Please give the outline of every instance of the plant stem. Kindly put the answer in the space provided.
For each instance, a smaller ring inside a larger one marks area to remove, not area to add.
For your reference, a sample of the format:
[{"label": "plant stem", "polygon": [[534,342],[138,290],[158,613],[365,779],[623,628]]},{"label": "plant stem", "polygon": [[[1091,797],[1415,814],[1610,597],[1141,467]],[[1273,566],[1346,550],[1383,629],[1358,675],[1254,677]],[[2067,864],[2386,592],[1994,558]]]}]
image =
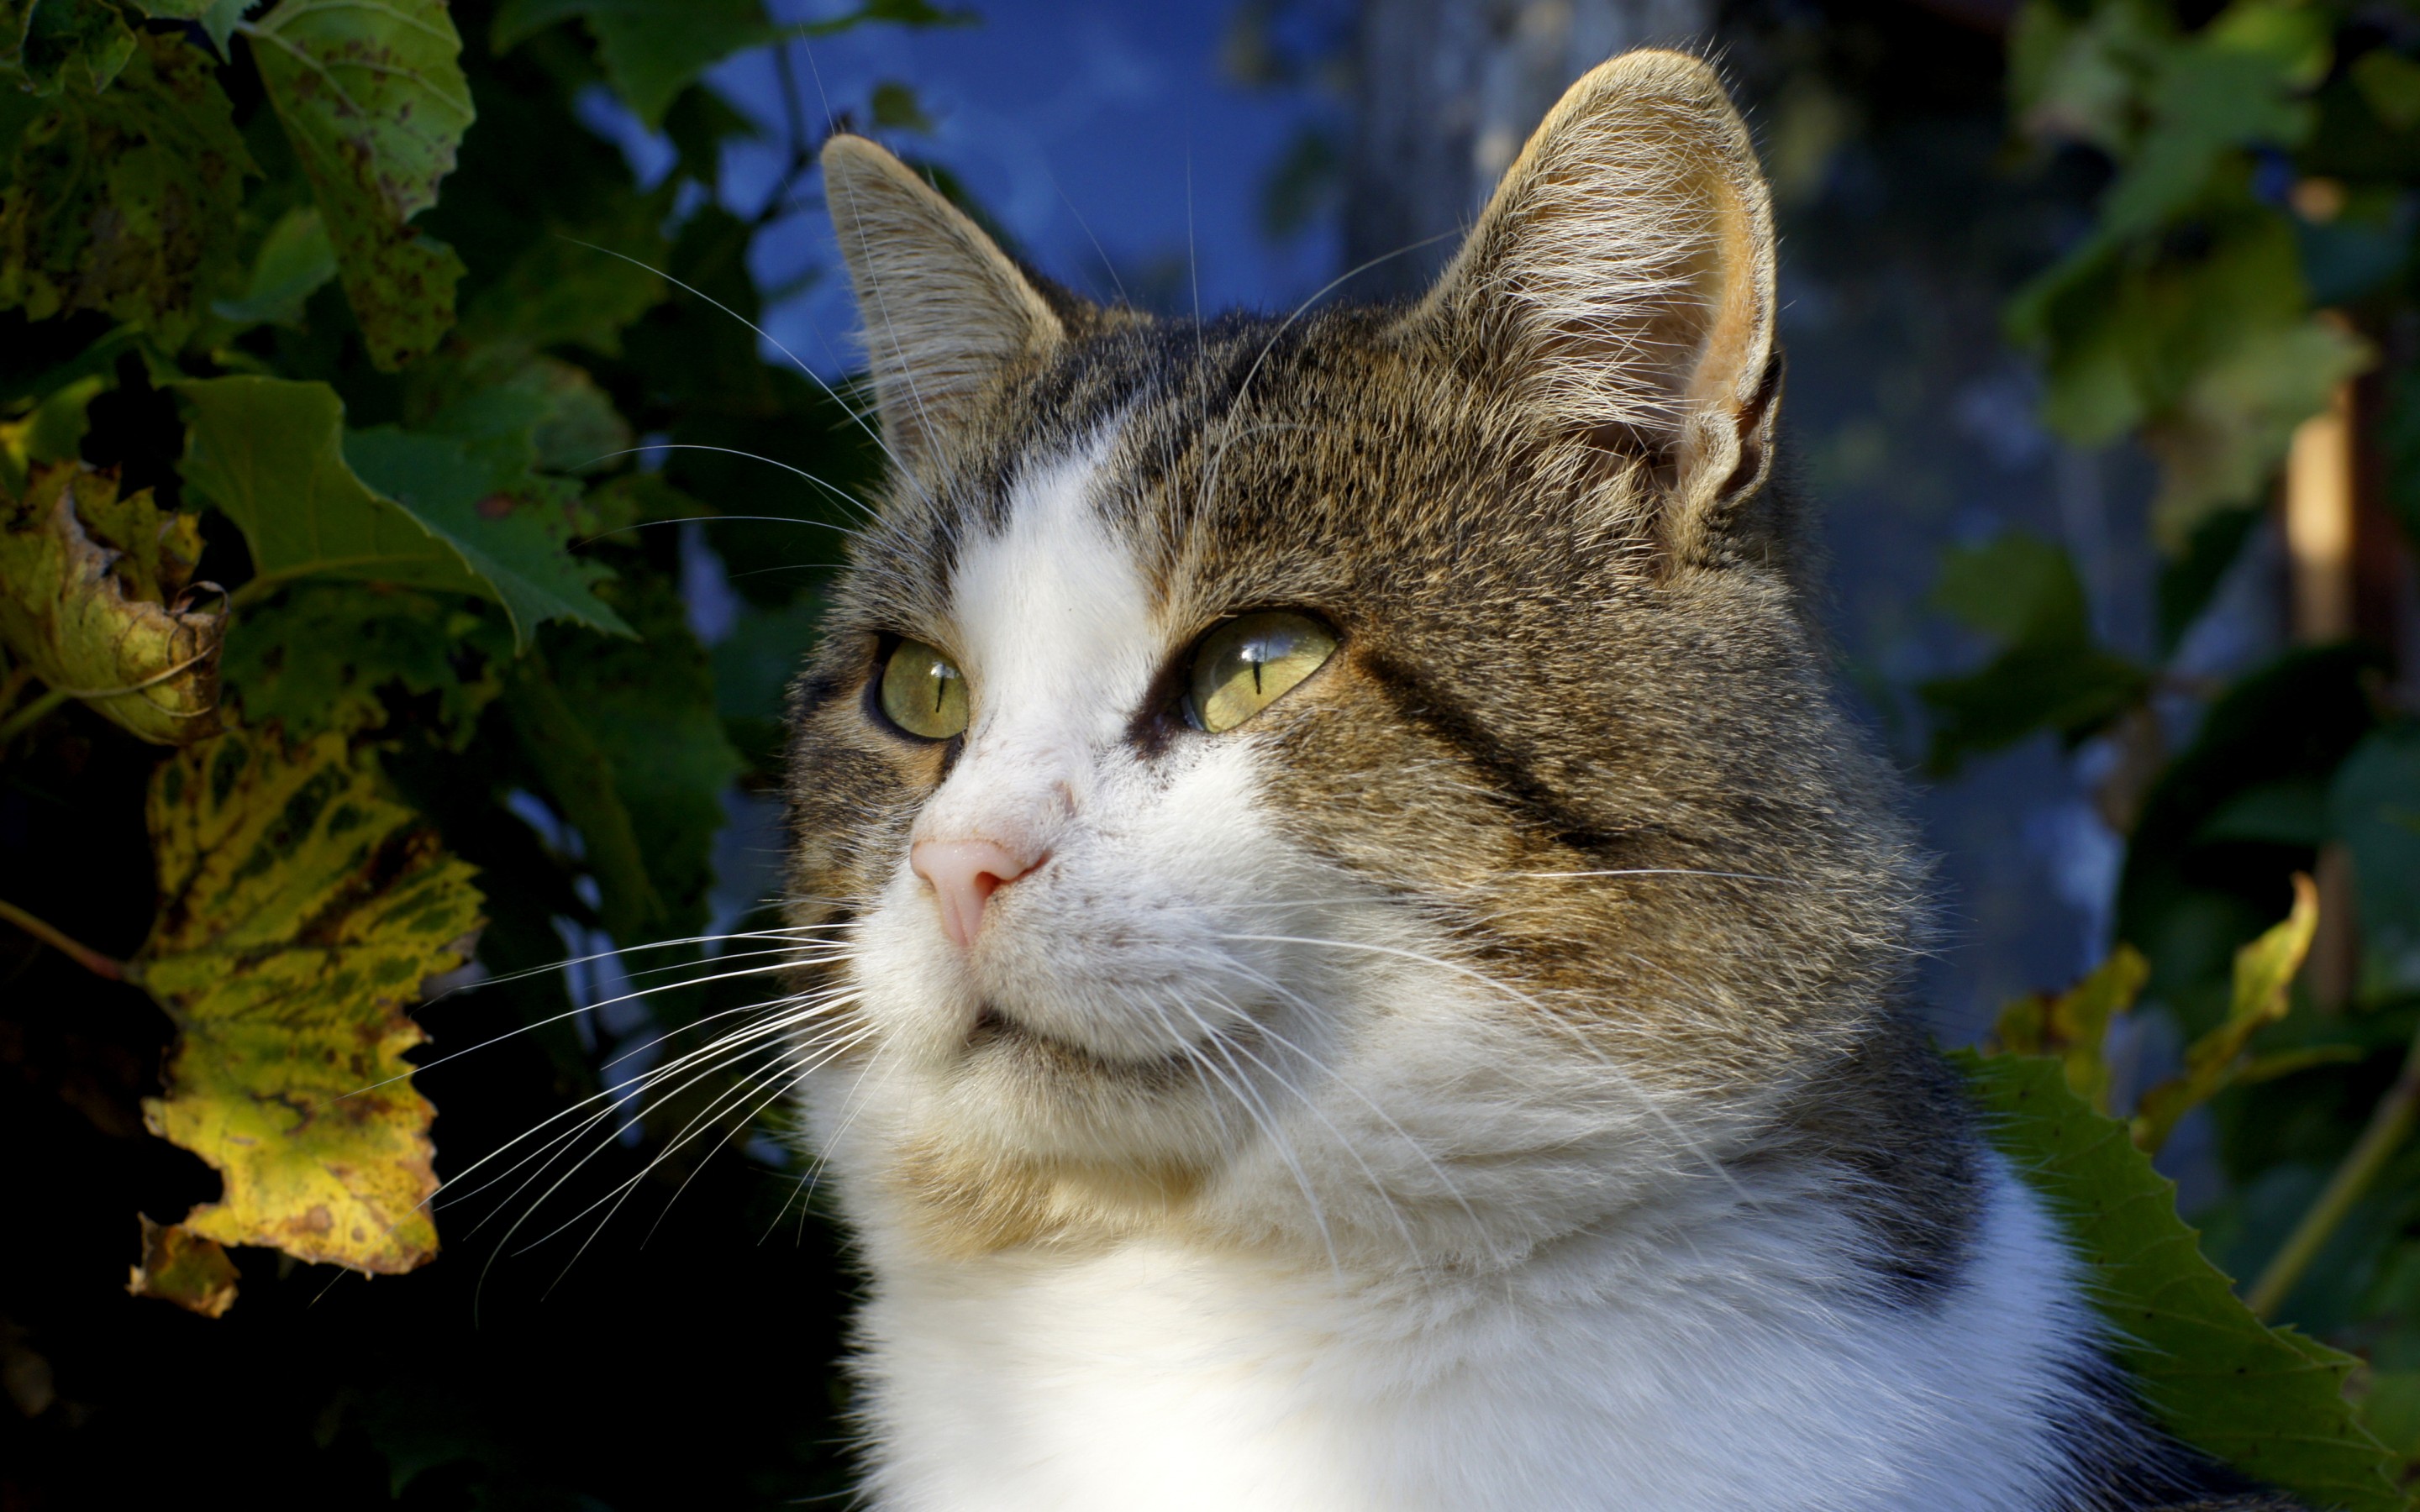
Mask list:
[{"label": "plant stem", "polygon": [[37,723],[70,698],[70,691],[51,687],[0,721],[0,745],[5,745],[25,730]]},{"label": "plant stem", "polygon": [[128,964],[93,949],[71,938],[46,922],[4,900],[0,900],[0,918],[70,958],[92,973],[110,980],[127,980],[131,974]]},{"label": "plant stem", "polygon": [[2332,1175],[2329,1181],[2244,1296],[2245,1304],[2256,1314],[2265,1319],[2287,1299],[2328,1241],[2420,1119],[2420,1037],[2416,1035],[2398,1077],[2376,1106],[2364,1132]]}]

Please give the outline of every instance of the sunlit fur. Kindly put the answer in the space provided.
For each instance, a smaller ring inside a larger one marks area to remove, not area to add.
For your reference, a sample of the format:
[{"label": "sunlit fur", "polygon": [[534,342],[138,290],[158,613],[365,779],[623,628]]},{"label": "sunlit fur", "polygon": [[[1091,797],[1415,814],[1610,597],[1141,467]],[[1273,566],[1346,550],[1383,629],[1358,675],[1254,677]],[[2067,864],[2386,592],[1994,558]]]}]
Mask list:
[{"label": "sunlit fur", "polygon": [[[2236,1484],[2149,1429],[2100,1356],[2074,1270],[2041,1207],[1978,1140],[1956,1081],[1923,1044],[1902,990],[1922,934],[1922,876],[1890,772],[1840,711],[1807,616],[1790,509],[1768,479],[1777,393],[1770,211],[1746,135],[1709,69],[1677,54],[1635,54],[1590,73],[1544,124],[1436,289],[1417,306],[1167,323],[1089,306],[1018,268],[879,148],[844,137],[824,161],[898,463],[795,698],[793,923],[846,937],[801,982],[827,995],[801,1041],[813,1134],[870,1273],[856,1360],[873,1504],[883,1508],[2117,1509],[2201,1501]],[[1327,664],[1236,730],[1210,735],[1181,714],[1189,649],[1224,617],[1268,608],[1320,615],[1342,638]],[[920,742],[882,719],[873,683],[898,637],[939,646],[969,676],[973,723],[957,740]],[[1047,860],[992,895],[971,949],[954,947],[908,854],[919,840],[984,840]]]}]

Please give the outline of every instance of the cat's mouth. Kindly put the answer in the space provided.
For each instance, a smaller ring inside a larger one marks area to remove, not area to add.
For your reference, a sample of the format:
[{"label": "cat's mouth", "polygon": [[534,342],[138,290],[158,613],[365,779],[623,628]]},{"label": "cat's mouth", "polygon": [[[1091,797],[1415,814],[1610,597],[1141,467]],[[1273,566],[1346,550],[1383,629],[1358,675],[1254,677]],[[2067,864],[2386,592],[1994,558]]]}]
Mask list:
[{"label": "cat's mouth", "polygon": [[1036,1028],[1017,1019],[987,1000],[979,1009],[967,1041],[970,1055],[1012,1057],[1027,1061],[1032,1069],[1045,1073],[1103,1075],[1156,1083],[1185,1069],[1192,1052],[1182,1049],[1163,1055],[1136,1057],[1109,1055]]}]

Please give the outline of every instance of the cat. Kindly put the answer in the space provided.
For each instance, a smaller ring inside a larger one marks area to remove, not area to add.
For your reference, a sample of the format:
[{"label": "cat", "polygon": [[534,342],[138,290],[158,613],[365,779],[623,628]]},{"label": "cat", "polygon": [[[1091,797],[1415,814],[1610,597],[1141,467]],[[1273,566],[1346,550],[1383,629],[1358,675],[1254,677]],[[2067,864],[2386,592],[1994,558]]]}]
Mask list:
[{"label": "cat", "polygon": [[1540,127],[1433,289],[1414,304],[1185,322],[1088,303],[1023,267],[881,147],[841,134],[823,150],[829,205],[860,303],[889,475],[793,696],[791,922],[814,941],[799,1055],[811,1134],[868,1274],[853,1360],[871,1504],[887,1512],[1071,1509],[1976,1512],[2288,1505],[2161,1434],[2110,1365],[2056,1222],[1988,1145],[1907,997],[1926,886],[1895,776],[1834,696],[1814,626],[1797,513],[1771,480],[1780,379],[1770,202],[1746,131],[1713,70],[1681,53],[1637,52],[1581,78]]}]

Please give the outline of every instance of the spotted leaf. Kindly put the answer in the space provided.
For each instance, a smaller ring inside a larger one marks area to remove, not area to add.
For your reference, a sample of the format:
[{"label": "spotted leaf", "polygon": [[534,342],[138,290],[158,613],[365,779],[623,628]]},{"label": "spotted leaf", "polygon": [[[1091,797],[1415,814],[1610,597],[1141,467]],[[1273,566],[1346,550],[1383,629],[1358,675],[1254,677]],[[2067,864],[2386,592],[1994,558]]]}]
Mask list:
[{"label": "spotted leaf", "polygon": [[162,899],[153,931],[129,971],[165,1008],[180,1033],[166,1070],[166,1095],[144,1107],[151,1130],[215,1165],[225,1180],[221,1200],[194,1209],[180,1227],[203,1240],[272,1246],[299,1258],[372,1273],[407,1272],[434,1257],[439,1240],[426,1203],[435,1191],[430,1104],[412,1088],[403,1054],[424,1038],[404,1011],[427,979],[458,964],[482,906],[470,867],[445,854],[386,789],[373,763],[334,733],[291,748],[273,733],[231,732],[164,764],[153,782],[147,806]]}]

